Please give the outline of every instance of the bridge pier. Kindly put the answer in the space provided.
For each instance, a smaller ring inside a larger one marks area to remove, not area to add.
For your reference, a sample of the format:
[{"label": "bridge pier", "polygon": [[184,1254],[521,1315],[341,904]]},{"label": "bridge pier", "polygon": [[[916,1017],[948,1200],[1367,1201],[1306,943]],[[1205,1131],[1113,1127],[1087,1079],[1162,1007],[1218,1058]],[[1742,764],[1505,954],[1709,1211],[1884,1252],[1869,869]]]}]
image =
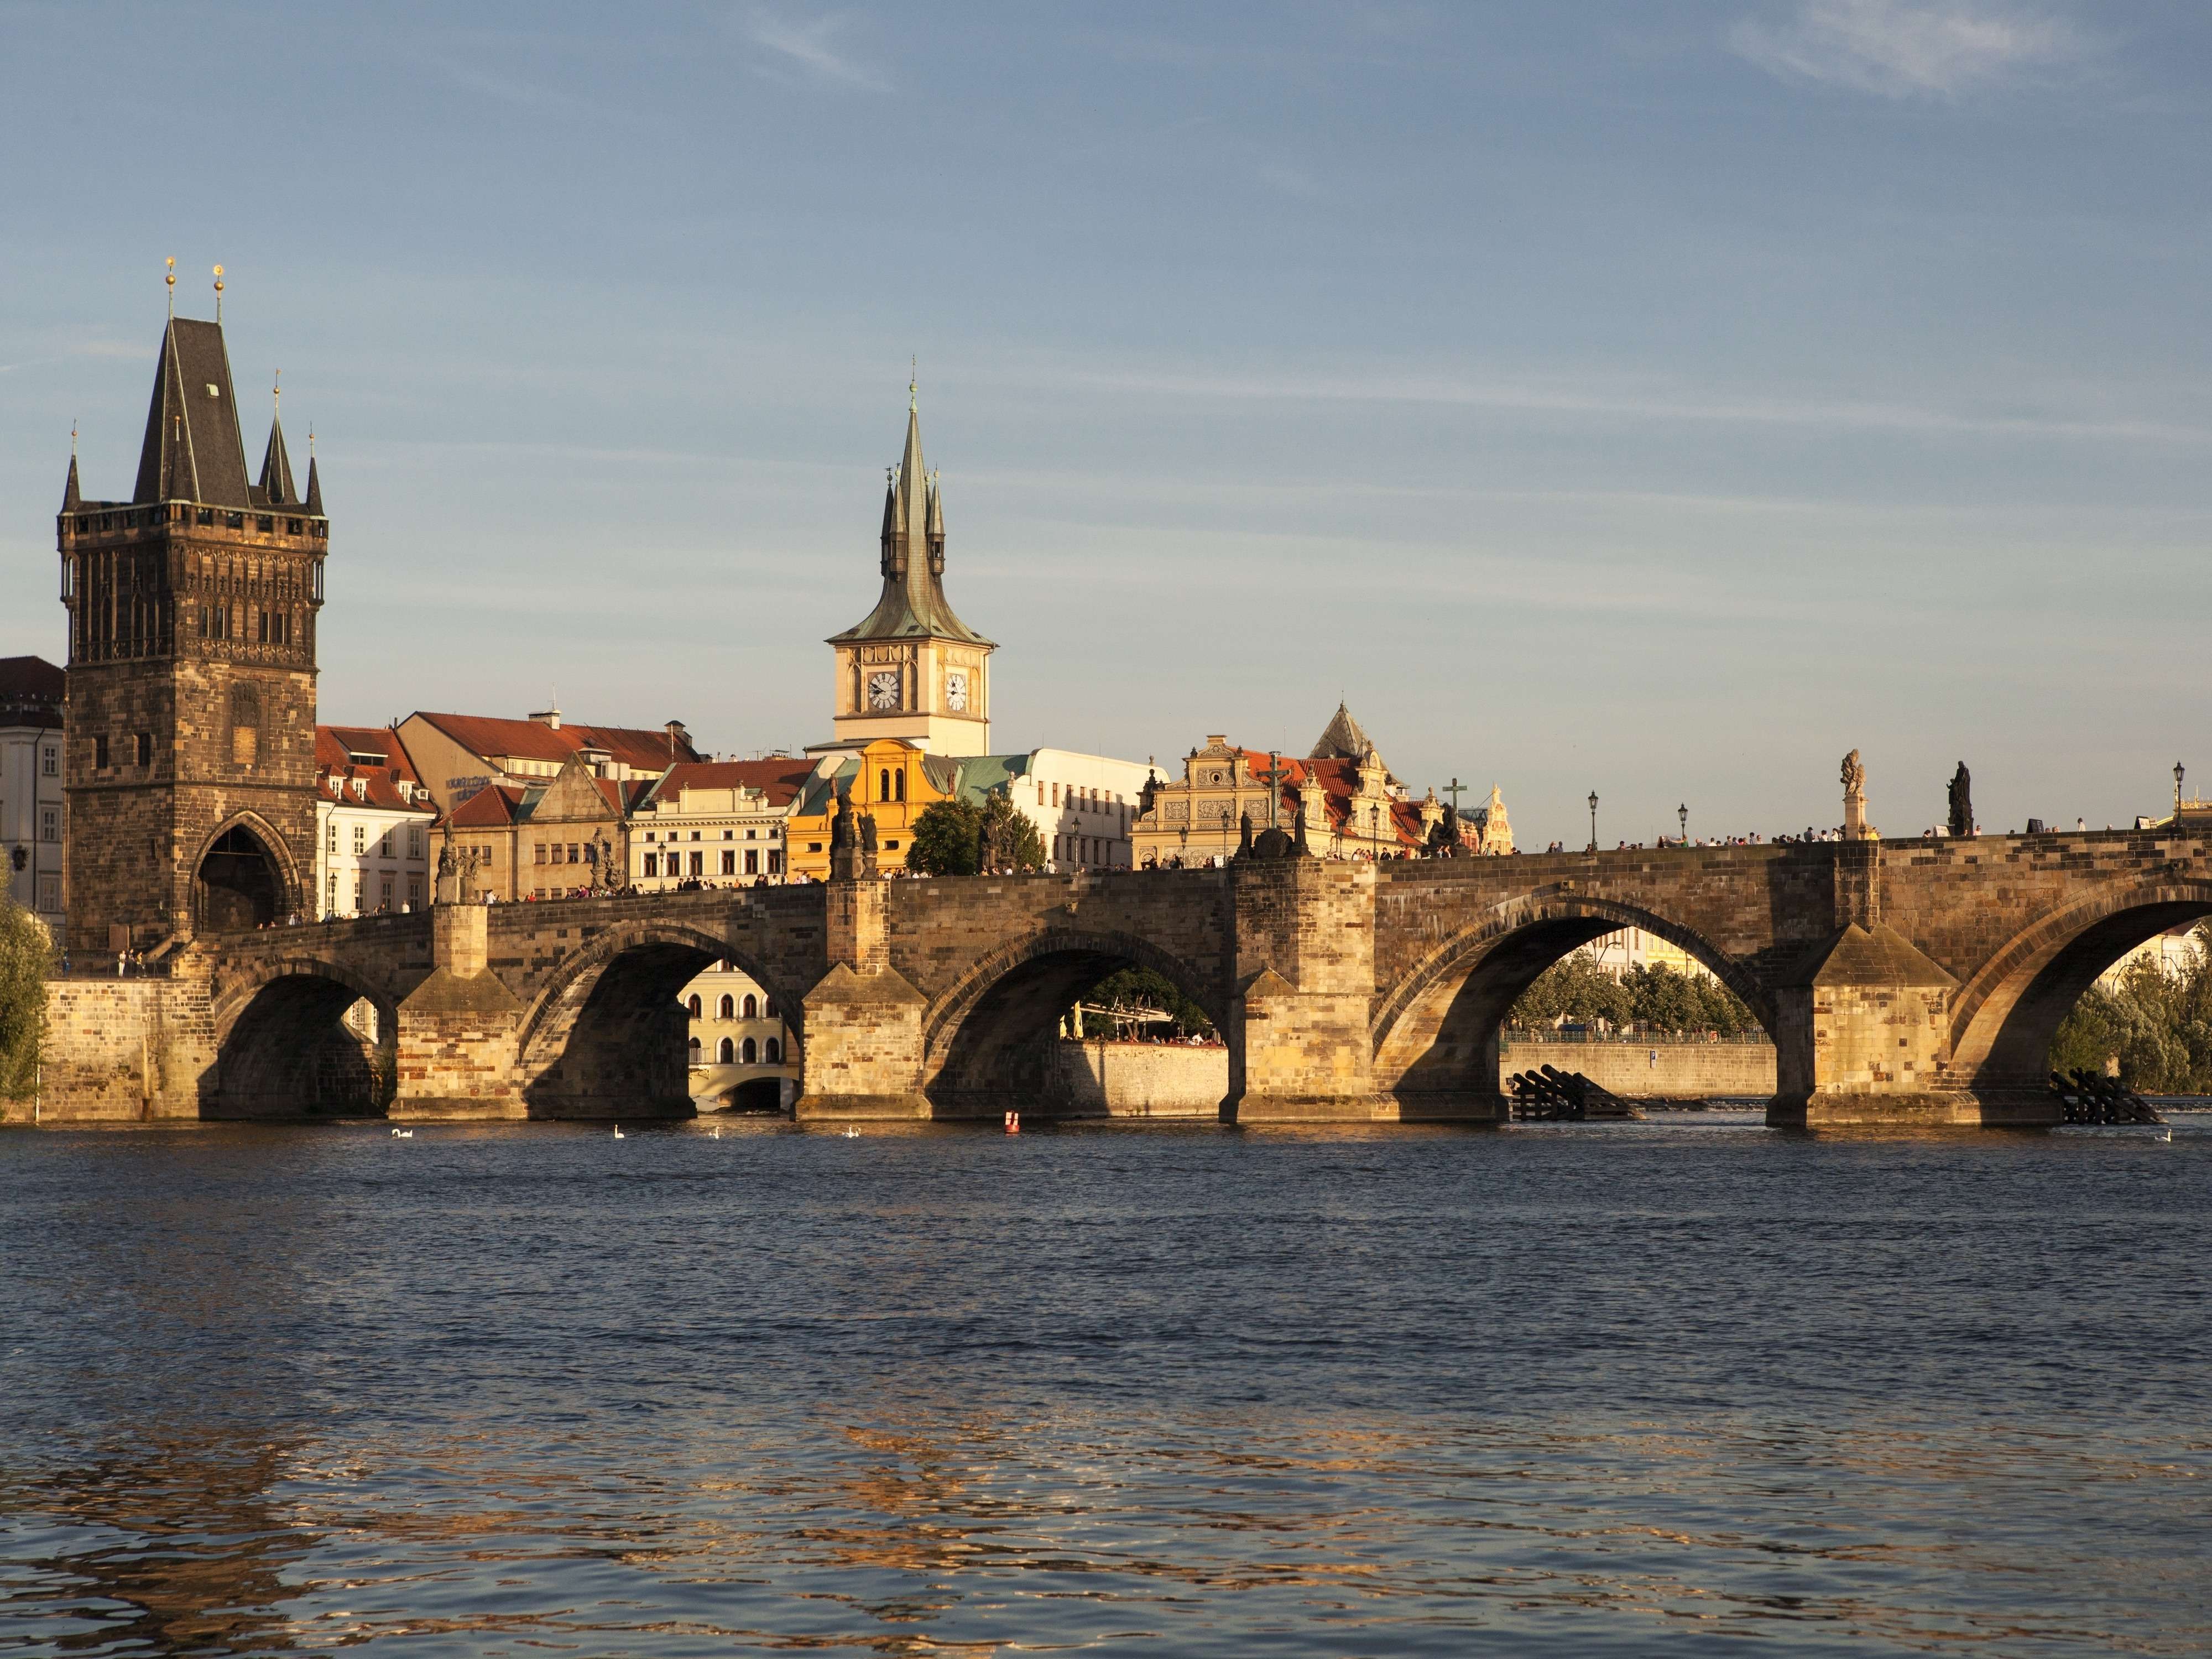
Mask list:
[{"label": "bridge pier", "polygon": [[440,902],[432,908],[434,970],[398,1004],[396,1038],[397,1091],[387,1114],[397,1119],[520,1119],[530,1115],[514,1058],[523,1006],[489,966],[489,910],[481,904]]},{"label": "bridge pier", "polygon": [[1781,987],[1777,994],[1778,1090],[1766,1112],[1770,1124],[1793,1127],[1978,1125],[1991,1121],[1972,1093],[1953,1087],[1948,1077],[1949,1012],[1956,980],[1885,923],[1847,924],[1819,957],[1804,983]]},{"label": "bridge pier", "polygon": [[1375,1090],[1368,1026],[1373,994],[1376,875],[1371,864],[1330,864],[1299,858],[1279,860],[1237,860],[1230,869],[1236,986],[1225,1036],[1230,1053],[1230,1091],[1224,1105],[1224,1119],[1243,1123],[1376,1121],[1400,1116],[1399,1103]]},{"label": "bridge pier", "polygon": [[923,1091],[925,998],[890,964],[886,884],[872,878],[840,877],[825,888],[824,935],[830,968],[804,997],[805,1040],[802,1054],[802,1085],[792,1111],[799,1121],[929,1118],[933,1109]]}]

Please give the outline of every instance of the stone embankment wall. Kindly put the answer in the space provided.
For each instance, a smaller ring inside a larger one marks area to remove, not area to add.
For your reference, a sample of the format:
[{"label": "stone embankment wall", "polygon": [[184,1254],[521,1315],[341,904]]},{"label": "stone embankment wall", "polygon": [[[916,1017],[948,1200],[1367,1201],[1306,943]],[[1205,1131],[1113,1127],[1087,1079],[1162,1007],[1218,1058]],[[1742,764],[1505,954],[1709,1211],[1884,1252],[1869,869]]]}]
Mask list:
[{"label": "stone embankment wall", "polygon": [[1769,1097],[1777,1091],[1777,1049],[1770,1043],[1668,1042],[1575,1043],[1516,1042],[1506,1038],[1500,1044],[1501,1072],[1508,1076],[1548,1064],[1561,1072],[1579,1073],[1613,1093],[1625,1097],[1691,1099],[1715,1096]]},{"label": "stone embankment wall", "polygon": [[1052,1109],[1082,1115],[1215,1118],[1229,1087],[1229,1058],[1226,1048],[1063,1040],[1054,1042],[1048,1100]]},{"label": "stone embankment wall", "polygon": [[0,1102],[0,1121],[134,1121],[198,1115],[200,1079],[214,1060],[213,1022],[204,981],[182,978],[54,979],[47,985],[47,1020],[38,1092],[33,1099]]}]

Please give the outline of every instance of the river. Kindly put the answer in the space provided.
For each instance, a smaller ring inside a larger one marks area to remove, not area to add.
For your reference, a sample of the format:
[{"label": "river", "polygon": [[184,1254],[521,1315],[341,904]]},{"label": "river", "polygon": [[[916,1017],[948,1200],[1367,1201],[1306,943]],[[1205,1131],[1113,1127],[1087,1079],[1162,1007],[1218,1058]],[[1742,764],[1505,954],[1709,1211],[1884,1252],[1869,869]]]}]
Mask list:
[{"label": "river", "polygon": [[817,1649],[875,1654],[2203,1654],[2212,1644],[2212,1118],[2179,1115],[2172,1129],[1809,1138],[1711,1112],[1640,1124],[1320,1133],[1147,1127],[831,1132],[751,1120],[631,1128],[340,1126],[9,1132],[0,1148],[0,1650],[107,1654],[703,1655]]}]

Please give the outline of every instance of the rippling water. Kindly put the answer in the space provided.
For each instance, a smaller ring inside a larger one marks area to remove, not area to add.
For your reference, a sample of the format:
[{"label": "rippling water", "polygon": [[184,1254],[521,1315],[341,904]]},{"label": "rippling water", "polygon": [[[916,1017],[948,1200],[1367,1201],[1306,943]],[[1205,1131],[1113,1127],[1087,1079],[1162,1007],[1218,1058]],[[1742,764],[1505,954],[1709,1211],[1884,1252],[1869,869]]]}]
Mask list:
[{"label": "rippling water", "polygon": [[913,1655],[1054,1650],[1245,1654],[1790,1652],[2201,1653],[2212,1644],[2212,1380],[2205,1275],[2212,1253],[2212,1121],[2183,1117],[2173,1130],[1817,1140],[1703,1114],[1636,1126],[1308,1133],[1143,1127],[1001,1134],[941,1128],[845,1137],[761,1122],[641,1130],[298,1127],[10,1133],[0,1153],[0,1647],[87,1653],[707,1654],[817,1648]]}]

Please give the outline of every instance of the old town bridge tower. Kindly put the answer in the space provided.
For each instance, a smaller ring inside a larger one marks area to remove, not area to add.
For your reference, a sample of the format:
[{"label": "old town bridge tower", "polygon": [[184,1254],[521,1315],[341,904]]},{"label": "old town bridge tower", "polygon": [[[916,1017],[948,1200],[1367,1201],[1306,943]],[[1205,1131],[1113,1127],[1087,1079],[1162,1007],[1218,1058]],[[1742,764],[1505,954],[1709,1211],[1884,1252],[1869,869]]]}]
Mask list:
[{"label": "old town bridge tower", "polygon": [[85,500],[73,452],[58,528],[62,600],[70,613],[65,757],[69,945],[83,951],[111,950],[125,927],[132,946],[277,922],[309,908],[313,860],[316,633],[329,529],[312,455],[304,497],[296,490],[281,426],[273,416],[258,483],[250,475],[222,325],[172,315],[166,326],[135,487],[127,501]]}]

